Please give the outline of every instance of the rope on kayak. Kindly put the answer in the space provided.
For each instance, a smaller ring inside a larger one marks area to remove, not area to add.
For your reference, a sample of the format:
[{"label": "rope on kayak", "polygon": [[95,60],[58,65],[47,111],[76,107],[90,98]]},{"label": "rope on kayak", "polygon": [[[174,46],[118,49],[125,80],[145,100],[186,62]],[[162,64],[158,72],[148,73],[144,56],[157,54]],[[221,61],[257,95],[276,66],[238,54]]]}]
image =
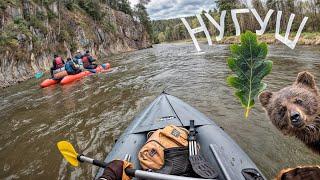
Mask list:
[{"label": "rope on kayak", "polygon": [[167,97],[167,95],[165,95],[165,97],[169,104],[172,110],[176,116],[177,118],[180,122],[183,127],[184,125],[178,115],[174,109],[172,105]]}]

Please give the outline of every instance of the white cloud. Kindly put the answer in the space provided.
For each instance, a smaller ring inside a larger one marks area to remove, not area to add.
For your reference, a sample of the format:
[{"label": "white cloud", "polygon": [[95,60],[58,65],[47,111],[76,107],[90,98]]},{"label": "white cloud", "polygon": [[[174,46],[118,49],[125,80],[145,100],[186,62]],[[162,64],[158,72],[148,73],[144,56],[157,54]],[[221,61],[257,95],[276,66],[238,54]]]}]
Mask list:
[{"label": "white cloud", "polygon": [[135,5],[140,1],[138,0],[129,0],[130,3],[133,8],[134,6]]},{"label": "white cloud", "polygon": [[182,17],[187,16],[192,16],[199,13],[203,10],[209,10],[214,8],[215,4],[213,0],[153,0],[148,4],[147,9],[151,19],[166,19]]},{"label": "white cloud", "polygon": [[[151,19],[153,20],[166,19],[176,18],[188,16],[194,16],[194,15],[199,13],[203,10],[207,11],[211,9],[211,10],[215,8],[215,4],[214,0],[151,0],[151,1],[147,6],[147,10]],[[133,6],[139,2],[139,0],[129,0],[132,6]],[[246,1],[250,4],[251,0],[244,0],[242,1]]]},{"label": "white cloud", "polygon": [[[174,18],[188,16],[192,16],[199,13],[203,10],[206,10],[213,9],[215,6],[214,0],[151,0],[151,1],[147,6],[147,10],[151,19],[153,20]],[[130,0],[130,2],[132,6],[136,4],[140,0]]]}]

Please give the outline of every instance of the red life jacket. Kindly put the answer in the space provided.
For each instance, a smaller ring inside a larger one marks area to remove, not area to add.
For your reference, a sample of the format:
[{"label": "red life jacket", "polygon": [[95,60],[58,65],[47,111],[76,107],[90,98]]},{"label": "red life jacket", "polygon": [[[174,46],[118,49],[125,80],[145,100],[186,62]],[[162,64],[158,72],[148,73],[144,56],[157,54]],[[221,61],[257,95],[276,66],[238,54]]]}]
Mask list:
[{"label": "red life jacket", "polygon": [[83,66],[86,67],[90,65],[89,59],[88,56],[83,56],[82,59]]},{"label": "red life jacket", "polygon": [[56,68],[60,68],[64,67],[64,65],[61,57],[57,57],[56,59],[55,57]]}]

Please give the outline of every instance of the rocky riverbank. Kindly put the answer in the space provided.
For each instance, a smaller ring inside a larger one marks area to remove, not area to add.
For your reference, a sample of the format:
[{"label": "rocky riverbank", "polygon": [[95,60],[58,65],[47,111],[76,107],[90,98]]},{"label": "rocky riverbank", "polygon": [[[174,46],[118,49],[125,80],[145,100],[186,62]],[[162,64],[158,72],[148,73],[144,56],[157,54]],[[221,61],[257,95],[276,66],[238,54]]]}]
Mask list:
[{"label": "rocky riverbank", "polygon": [[65,57],[70,55],[78,49],[87,49],[91,50],[93,54],[99,57],[116,53],[136,50],[153,46],[149,40],[149,36],[144,26],[133,17],[123,12],[112,9],[105,3],[100,3],[95,6],[88,1],[77,1],[78,3],[59,3],[55,1],[23,0],[24,1],[8,0],[0,2],[0,83],[0,87],[6,87],[33,77],[35,72],[47,70],[51,65],[52,57],[55,52]]}]

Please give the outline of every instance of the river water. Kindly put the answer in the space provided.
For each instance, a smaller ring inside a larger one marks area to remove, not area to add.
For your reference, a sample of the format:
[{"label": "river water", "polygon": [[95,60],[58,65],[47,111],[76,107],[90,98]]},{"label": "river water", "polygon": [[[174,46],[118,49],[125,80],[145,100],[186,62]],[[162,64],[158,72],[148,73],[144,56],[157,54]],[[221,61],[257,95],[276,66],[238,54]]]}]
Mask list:
[{"label": "river water", "polygon": [[[267,118],[258,101],[247,120],[243,118],[243,110],[238,101],[233,95],[233,90],[226,85],[225,78],[231,73],[226,67],[226,59],[229,54],[229,47],[225,45],[203,46],[204,54],[194,54],[195,49],[192,44],[161,44],[148,49],[113,56],[108,59],[113,68],[109,73],[90,76],[75,83],[61,87],[57,86],[44,89],[39,88],[39,80],[32,79],[5,89],[0,90],[0,179],[92,179],[98,169],[88,164],[82,164],[80,168],[73,168],[65,162],[55,146],[59,140],[67,140],[73,143],[77,150],[89,156],[102,160],[111,149],[114,142],[121,134],[136,114],[142,110],[165,89],[169,93],[176,96],[198,109],[224,128],[227,133],[240,145],[269,179],[273,177],[282,168],[306,164],[320,164],[320,157],[315,155],[300,142],[294,138],[281,135]],[[274,61],[273,71],[265,80],[268,84],[268,89],[277,90],[293,82],[298,72],[307,70],[315,74],[318,83],[320,83],[320,47],[299,46],[294,51],[284,46],[270,46],[269,59]]]}]

